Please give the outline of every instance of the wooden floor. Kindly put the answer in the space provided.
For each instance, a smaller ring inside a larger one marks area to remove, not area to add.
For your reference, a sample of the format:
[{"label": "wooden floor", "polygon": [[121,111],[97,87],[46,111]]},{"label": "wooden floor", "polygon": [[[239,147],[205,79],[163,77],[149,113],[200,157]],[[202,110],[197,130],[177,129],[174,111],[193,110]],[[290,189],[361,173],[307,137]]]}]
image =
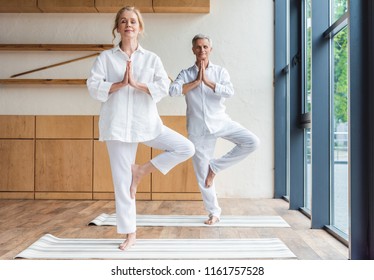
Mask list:
[{"label": "wooden floor", "polygon": [[[18,253],[25,249],[43,235],[48,233],[61,238],[122,238],[122,236],[116,233],[116,228],[112,226],[87,226],[88,223],[101,213],[114,213],[114,202],[110,201],[32,200],[0,200],[0,260],[12,260]],[[265,238],[277,237],[282,240],[300,260],[340,260],[348,259],[348,248],[323,230],[310,229],[310,220],[298,211],[288,209],[288,203],[280,199],[221,199],[220,203],[223,210],[222,215],[279,215],[290,224],[292,228],[227,228],[199,227],[195,228],[181,227],[138,227],[137,238]],[[137,214],[201,215],[205,213],[201,201],[137,201]]]}]

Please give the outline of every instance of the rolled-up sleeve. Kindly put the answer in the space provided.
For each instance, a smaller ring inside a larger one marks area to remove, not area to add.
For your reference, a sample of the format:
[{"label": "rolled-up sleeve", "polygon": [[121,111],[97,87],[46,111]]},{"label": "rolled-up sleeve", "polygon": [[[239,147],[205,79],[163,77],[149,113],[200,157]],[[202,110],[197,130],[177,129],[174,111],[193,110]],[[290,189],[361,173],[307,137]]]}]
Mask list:
[{"label": "rolled-up sleeve", "polygon": [[170,81],[161,61],[159,57],[157,57],[155,63],[155,69],[153,77],[153,81],[147,82],[146,84],[150,92],[151,96],[156,103],[160,101],[160,100],[168,95],[169,85],[170,87]]},{"label": "rolled-up sleeve", "polygon": [[231,83],[229,74],[227,70],[223,68],[222,67],[219,80],[216,84],[214,94],[226,98],[228,98],[234,95],[234,91],[232,83]]},{"label": "rolled-up sleeve", "polygon": [[176,96],[182,96],[183,94],[183,85],[186,83],[185,78],[184,71],[181,71],[177,77],[171,84],[169,90],[169,95],[173,97]]},{"label": "rolled-up sleeve", "polygon": [[111,82],[107,82],[106,79],[106,74],[105,68],[103,64],[101,56],[100,56],[98,57],[97,57],[91,70],[90,75],[86,82],[89,93],[91,97],[97,100],[102,102],[106,102],[108,100],[109,96],[109,91],[113,83]]}]

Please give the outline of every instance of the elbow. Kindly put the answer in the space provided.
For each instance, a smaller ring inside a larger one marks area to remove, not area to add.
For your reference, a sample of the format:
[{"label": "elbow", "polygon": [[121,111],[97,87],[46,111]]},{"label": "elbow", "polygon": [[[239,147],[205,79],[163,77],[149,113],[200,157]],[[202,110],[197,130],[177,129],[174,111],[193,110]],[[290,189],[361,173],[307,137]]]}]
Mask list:
[{"label": "elbow", "polygon": [[174,97],[178,95],[178,93],[175,87],[170,87],[169,90],[169,96]]}]

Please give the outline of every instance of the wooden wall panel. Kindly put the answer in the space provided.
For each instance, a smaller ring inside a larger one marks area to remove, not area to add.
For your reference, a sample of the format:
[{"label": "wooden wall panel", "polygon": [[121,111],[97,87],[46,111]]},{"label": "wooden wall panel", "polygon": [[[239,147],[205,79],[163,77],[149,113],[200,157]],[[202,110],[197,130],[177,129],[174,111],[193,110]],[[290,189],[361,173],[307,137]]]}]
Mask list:
[{"label": "wooden wall panel", "polygon": [[120,8],[127,6],[133,6],[140,10],[141,13],[153,13],[152,0],[95,0],[95,5],[98,12],[103,13],[117,13]]},{"label": "wooden wall panel", "polygon": [[0,200],[3,199],[22,199],[33,200],[34,198],[34,192],[0,192]]},{"label": "wooden wall panel", "polygon": [[[157,192],[174,193],[188,193],[199,192],[198,184],[197,183],[193,168],[192,160],[190,159],[178,165],[165,175],[159,172],[154,172],[152,175],[152,192],[157,193]],[[186,120],[185,116],[163,116],[162,119],[165,125],[178,132],[185,136],[187,135],[186,126]],[[152,151],[152,157],[154,157],[162,152],[154,149]]]},{"label": "wooden wall panel", "polygon": [[[95,140],[94,143],[94,175],[93,192],[114,192],[112,178],[110,166],[110,162],[107,150],[105,143]],[[136,163],[145,163],[151,159],[151,148],[141,144],[139,144],[136,159]],[[151,175],[144,177],[138,187],[137,193],[144,192],[146,193],[151,191]]]},{"label": "wooden wall panel", "polygon": [[62,199],[77,200],[92,200],[92,193],[90,192],[41,192],[36,192],[35,195],[35,199],[40,200],[51,200],[49,199],[56,200]]},{"label": "wooden wall panel", "polygon": [[43,138],[48,139],[53,139],[51,138],[60,139],[91,139],[93,136],[93,116],[36,116],[36,138],[39,139]]},{"label": "wooden wall panel", "polygon": [[26,139],[33,139],[35,135],[35,116],[9,115],[0,115],[0,138],[12,138],[19,139],[17,138]]},{"label": "wooden wall panel", "polygon": [[35,191],[64,192],[92,192],[92,179],[93,145],[92,140],[36,140],[35,180]]},{"label": "wooden wall panel", "polygon": [[38,0],[38,7],[39,7],[41,11],[45,12],[56,13],[93,13],[97,12],[96,8],[95,7],[95,0]]},{"label": "wooden wall panel", "polygon": [[105,143],[95,140],[94,143],[94,153],[93,176],[93,192],[114,192],[110,164],[109,158],[107,150]]},{"label": "wooden wall panel", "polygon": [[153,0],[153,8],[155,13],[209,13],[210,11],[210,0]]},{"label": "wooden wall panel", "polygon": [[42,11],[37,7],[37,0],[0,0],[0,13],[37,13]]},{"label": "wooden wall panel", "polygon": [[[0,116],[0,199],[8,198],[31,199],[114,199],[113,186],[109,160],[105,144],[98,141],[97,116]],[[138,188],[137,200],[200,200],[200,194],[192,167],[192,160],[190,159],[171,170],[166,176],[156,172],[144,178]],[[166,125],[186,136],[185,121],[185,116],[164,116],[163,120]],[[139,143],[136,162],[141,164],[146,162],[161,152]]]},{"label": "wooden wall panel", "polygon": [[94,139],[98,139],[99,137],[99,127],[98,129],[99,116],[94,116],[94,122],[93,120],[94,124],[93,122],[94,128]]},{"label": "wooden wall panel", "polygon": [[[102,193],[94,192],[93,195],[93,199],[96,200],[113,200],[115,199],[114,194],[113,192],[109,193]],[[139,191],[136,195],[136,200],[145,200],[143,201],[151,200],[151,193],[140,193]]]},{"label": "wooden wall panel", "polygon": [[198,201],[202,200],[201,194],[199,193],[152,193],[152,200],[157,201],[155,200],[168,201],[175,201],[173,200],[180,201],[184,200],[187,201]]},{"label": "wooden wall panel", "polygon": [[0,191],[34,191],[34,140],[0,140]]}]

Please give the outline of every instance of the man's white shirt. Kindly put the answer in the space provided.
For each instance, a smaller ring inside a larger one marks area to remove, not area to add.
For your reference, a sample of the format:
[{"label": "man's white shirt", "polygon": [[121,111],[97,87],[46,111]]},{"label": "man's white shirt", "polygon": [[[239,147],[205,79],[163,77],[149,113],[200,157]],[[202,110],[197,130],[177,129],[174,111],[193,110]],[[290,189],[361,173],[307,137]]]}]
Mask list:
[{"label": "man's white shirt", "polygon": [[[202,82],[200,85],[188,92],[185,96],[187,107],[187,127],[189,135],[199,136],[208,133],[214,133],[220,130],[224,125],[226,120],[230,120],[230,117],[225,113],[226,108],[224,104],[226,98],[230,97],[235,93],[227,70],[221,66],[215,65],[210,62],[205,70],[205,74],[208,80],[216,83],[215,89],[214,91]],[[199,70],[196,64],[189,68],[181,71],[176,79],[171,85],[169,91],[170,96],[182,96],[183,85],[196,80]]]}]

